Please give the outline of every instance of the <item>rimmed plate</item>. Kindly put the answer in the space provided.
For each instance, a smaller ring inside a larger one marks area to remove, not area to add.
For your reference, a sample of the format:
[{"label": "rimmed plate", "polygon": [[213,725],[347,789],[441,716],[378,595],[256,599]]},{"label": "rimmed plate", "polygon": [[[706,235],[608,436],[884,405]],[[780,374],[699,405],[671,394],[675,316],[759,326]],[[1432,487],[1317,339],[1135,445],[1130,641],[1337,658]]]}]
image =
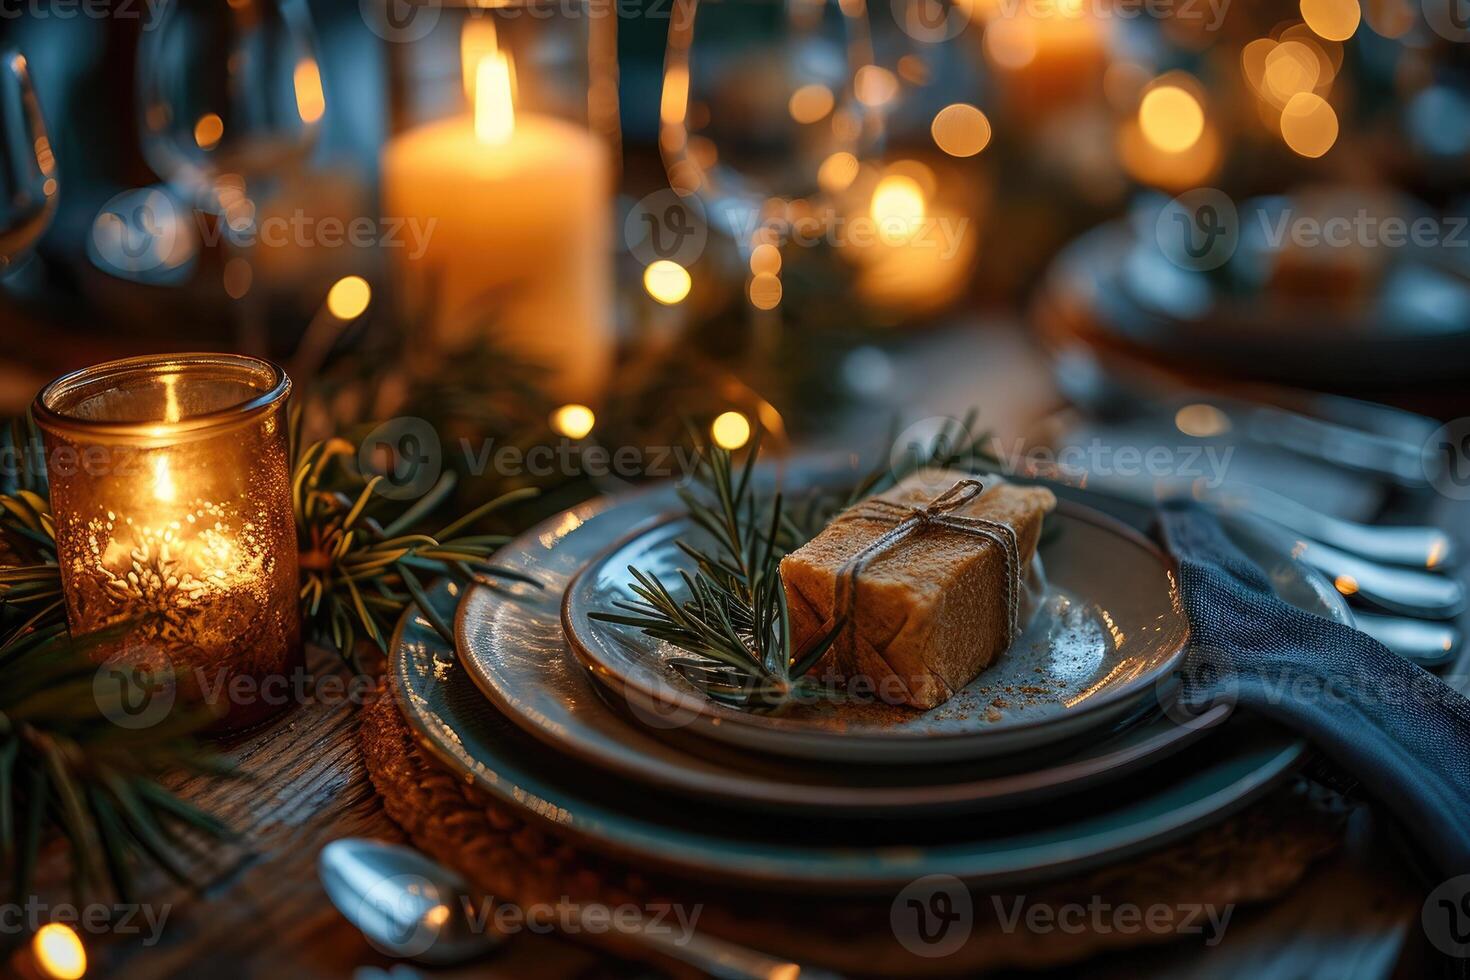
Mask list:
[{"label": "rimmed plate", "polygon": [[[570,655],[560,622],[561,593],[573,573],[624,535],[627,528],[653,520],[678,503],[671,488],[585,504],[519,536],[496,555],[497,564],[536,575],[545,589],[473,587],[460,603],[456,626],[460,656],[472,679],[508,718],[542,741],[593,766],[667,790],[741,806],[823,812],[829,816],[895,816],[1012,807],[1116,778],[1184,747],[1207,728],[1211,719],[1186,728],[1158,715],[1089,740],[1061,758],[1031,758],[1026,769],[999,772],[994,763],[865,768],[856,778],[852,771],[736,750],[702,740],[691,753],[687,736],[668,715],[639,718],[606,703],[583,667]],[[1348,615],[1340,594],[1313,572],[1261,539],[1236,535],[1242,547],[1271,573],[1283,598],[1308,611],[1342,620]]]},{"label": "rimmed plate", "polygon": [[1129,527],[1075,501],[1063,500],[1047,520],[1048,532],[1038,550],[1048,582],[1038,612],[1029,627],[993,665],[942,705],[922,712],[870,696],[815,700],[776,716],[739,710],[708,700],[669,664],[683,652],[634,628],[597,621],[590,616],[632,598],[630,566],[657,574],[678,598],[683,587],[677,572],[690,564],[678,541],[700,542],[702,532],[681,516],[634,533],[583,569],[566,589],[561,622],[573,649],[597,680],[641,717],[675,719],[695,733],[718,742],[783,756],[843,763],[922,763],[999,757],[1062,742],[1121,719],[1171,673],[1187,642],[1188,623],[1179,605],[1171,562],[1148,540]]},{"label": "rimmed plate", "polygon": [[[1305,744],[1265,726],[1245,725],[1230,738],[1205,739],[1194,753],[1165,762],[1134,779],[1076,797],[1069,804],[987,815],[982,823],[972,816],[905,821],[751,820],[747,812],[666,794],[587,766],[529,736],[485,699],[464,669],[456,652],[412,609],[395,631],[389,673],[398,703],[421,744],[448,769],[513,808],[578,839],[586,845],[640,864],[698,877],[809,891],[889,891],[927,874],[948,874],[977,885],[1080,870],[1150,849],[1243,807],[1289,775],[1305,750]],[[429,597],[442,617],[452,615],[461,590],[447,582],[431,590]]]}]

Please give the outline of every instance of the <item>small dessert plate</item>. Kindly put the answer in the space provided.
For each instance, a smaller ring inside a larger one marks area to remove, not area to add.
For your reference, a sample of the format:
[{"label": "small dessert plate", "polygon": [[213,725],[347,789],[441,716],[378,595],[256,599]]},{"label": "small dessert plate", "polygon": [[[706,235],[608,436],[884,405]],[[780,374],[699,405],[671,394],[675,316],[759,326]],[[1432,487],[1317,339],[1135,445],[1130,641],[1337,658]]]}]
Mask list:
[{"label": "small dessert plate", "polygon": [[690,563],[677,544],[681,539],[698,544],[701,532],[681,515],[635,531],[581,571],[565,592],[561,621],[573,651],[609,697],[652,728],[681,728],[718,742],[783,756],[843,763],[927,763],[1008,755],[1071,739],[1122,718],[1167,679],[1185,647],[1189,626],[1180,608],[1171,563],[1150,541],[1118,521],[1069,500],[1047,518],[1048,530],[1039,552],[1048,585],[1038,613],[1025,631],[997,661],[947,702],[927,711],[885,703],[869,688],[846,688],[840,697],[811,699],[775,715],[743,711],[710,701],[669,663],[683,652],[634,628],[598,621],[590,615],[632,598],[630,566],[658,575],[679,599],[679,570]]}]

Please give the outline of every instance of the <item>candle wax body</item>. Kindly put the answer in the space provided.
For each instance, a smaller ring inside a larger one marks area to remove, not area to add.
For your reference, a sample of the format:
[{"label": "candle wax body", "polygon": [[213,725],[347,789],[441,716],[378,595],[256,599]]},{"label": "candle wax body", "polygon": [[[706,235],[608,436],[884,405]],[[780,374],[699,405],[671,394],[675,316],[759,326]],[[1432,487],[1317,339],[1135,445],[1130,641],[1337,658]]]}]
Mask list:
[{"label": "candle wax body", "polygon": [[613,354],[610,181],[606,147],[591,134],[565,121],[541,115],[519,114],[510,140],[497,146],[480,142],[469,117],[447,119],[420,127],[390,141],[382,162],[383,216],[434,223],[422,256],[394,251],[393,265],[410,310],[432,317],[423,325],[439,348],[457,349],[481,332],[493,343],[550,369],[552,394],[567,401],[594,402],[608,380]]}]

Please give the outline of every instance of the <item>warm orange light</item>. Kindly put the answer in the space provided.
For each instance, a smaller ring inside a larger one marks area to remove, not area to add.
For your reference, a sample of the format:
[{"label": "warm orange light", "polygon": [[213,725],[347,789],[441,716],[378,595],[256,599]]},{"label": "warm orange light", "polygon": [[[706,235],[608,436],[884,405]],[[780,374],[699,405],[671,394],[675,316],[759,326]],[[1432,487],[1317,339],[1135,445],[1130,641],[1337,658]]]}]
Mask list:
[{"label": "warm orange light", "polygon": [[808,124],[817,122],[828,115],[833,109],[835,101],[832,91],[825,85],[817,83],[802,86],[793,93],[788,102],[788,109],[791,116],[797,123]]},{"label": "warm orange light", "polygon": [[926,212],[926,204],[922,188],[916,180],[907,176],[891,174],[881,179],[873,193],[869,212],[878,228],[879,235],[886,243],[895,244],[909,240],[919,231]]},{"label": "warm orange light", "polygon": [[1358,592],[1359,588],[1357,581],[1352,575],[1342,574],[1335,579],[1334,584],[1338,591],[1346,596],[1350,596]]},{"label": "warm orange light", "polygon": [[493,146],[504,145],[513,137],[515,124],[510,63],[505,54],[497,51],[481,58],[476,67],[475,112],[475,133],[480,142]]},{"label": "warm orange light", "polygon": [[550,421],[552,428],[558,433],[570,439],[581,439],[590,434],[595,426],[595,415],[591,409],[582,404],[566,404],[553,411]]},{"label": "warm orange light", "polygon": [[311,58],[303,58],[297,65],[294,72],[294,83],[298,112],[302,120],[308,124],[318,122],[324,114],[325,102],[320,71],[317,62]]},{"label": "warm orange light", "polygon": [[1319,36],[1330,41],[1345,41],[1354,34],[1361,20],[1362,13],[1357,0],[1301,0],[1300,9],[1304,22]]},{"label": "warm orange light", "polygon": [[327,301],[328,310],[335,317],[344,321],[356,319],[364,313],[371,302],[371,286],[362,276],[351,275],[338,280],[329,291]]},{"label": "warm orange light", "polygon": [[1198,438],[1206,438],[1219,435],[1230,430],[1231,422],[1228,416],[1215,406],[1205,403],[1195,403],[1183,407],[1178,410],[1175,417],[1176,426],[1181,433]]},{"label": "warm orange light", "polygon": [[935,116],[931,125],[931,134],[936,144],[943,152],[956,157],[969,157],[980,153],[989,143],[992,133],[990,122],[980,109],[967,103],[954,103],[940,110]]},{"label": "warm orange light", "polygon": [[1275,100],[1278,105],[1284,104],[1298,94],[1312,92],[1319,82],[1321,75],[1321,65],[1316,53],[1303,42],[1291,40],[1275,45],[1264,58],[1264,93]]},{"label": "warm orange light", "polygon": [[752,430],[749,420],[740,412],[728,411],[716,417],[711,426],[711,436],[716,445],[724,449],[733,451],[742,447],[749,441]]},{"label": "warm orange light", "polygon": [[220,115],[211,112],[201,116],[196,123],[194,129],[194,138],[197,145],[204,150],[212,150],[219,142],[223,135],[224,125]]},{"label": "warm orange light", "polygon": [[748,288],[748,293],[751,304],[759,310],[770,310],[776,308],[780,303],[783,293],[783,287],[780,279],[775,273],[764,272],[753,275]]},{"label": "warm orange light", "polygon": [[1180,153],[1195,145],[1203,134],[1205,121],[1203,109],[1197,99],[1185,89],[1175,85],[1160,85],[1147,92],[1141,102],[1138,115],[1139,125],[1146,139],[1160,150],[1171,153]]},{"label": "warm orange light", "polygon": [[898,92],[898,81],[895,75],[885,68],[874,65],[863,65],[857,72],[854,78],[854,89],[857,99],[865,105],[872,107],[879,107],[892,100]]},{"label": "warm orange light", "polygon": [[1334,111],[1326,101],[1314,93],[1302,92],[1292,97],[1283,110],[1281,120],[1281,132],[1286,144],[1295,152],[1304,157],[1314,158],[1323,156],[1335,143],[1339,130],[1338,121]]},{"label": "warm orange light", "polygon": [[778,274],[782,265],[782,259],[780,251],[776,245],[769,243],[762,243],[753,249],[750,258],[750,267],[753,274],[765,273]]},{"label": "warm orange light", "polygon": [[643,280],[645,288],[649,295],[661,304],[668,305],[675,305],[687,297],[692,287],[692,280],[687,270],[672,260],[660,259],[650,264],[644,271]]},{"label": "warm orange light", "polygon": [[87,960],[85,950],[76,932],[66,925],[59,923],[48,923],[40,928],[33,938],[32,947],[37,965],[45,976],[59,980],[79,980],[86,974]]},{"label": "warm orange light", "polygon": [[836,193],[845,190],[856,178],[860,169],[860,163],[853,154],[845,151],[838,151],[827,157],[818,168],[818,184],[827,193]]},{"label": "warm orange light", "polygon": [[686,117],[689,87],[689,75],[687,67],[680,65],[672,65],[665,71],[660,110],[660,119],[666,125],[682,125]]}]

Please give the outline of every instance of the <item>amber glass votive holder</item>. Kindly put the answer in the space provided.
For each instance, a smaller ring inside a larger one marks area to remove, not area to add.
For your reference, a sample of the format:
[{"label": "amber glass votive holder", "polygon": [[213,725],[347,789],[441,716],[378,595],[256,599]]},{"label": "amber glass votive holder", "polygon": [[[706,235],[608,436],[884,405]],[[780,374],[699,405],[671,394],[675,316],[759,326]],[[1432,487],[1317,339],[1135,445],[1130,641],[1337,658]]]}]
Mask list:
[{"label": "amber glass votive holder", "polygon": [[168,678],[171,696],[186,704],[203,704],[216,718],[216,730],[247,727],[286,705],[290,674],[302,666],[296,529],[293,515],[286,406],[291,383],[282,368],[263,360],[228,354],[175,354],[124,359],[87,368],[53,380],[37,397],[32,412],[43,433],[60,571],[70,627],[75,636],[112,629],[94,656]]}]

